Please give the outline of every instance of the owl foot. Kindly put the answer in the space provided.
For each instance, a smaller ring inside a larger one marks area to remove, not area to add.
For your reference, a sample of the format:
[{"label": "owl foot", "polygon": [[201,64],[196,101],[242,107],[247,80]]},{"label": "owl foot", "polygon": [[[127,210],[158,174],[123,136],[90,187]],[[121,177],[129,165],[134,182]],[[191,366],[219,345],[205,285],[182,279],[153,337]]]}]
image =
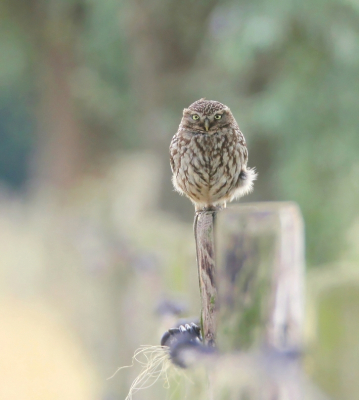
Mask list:
[{"label": "owl foot", "polygon": [[195,207],[197,208],[195,210],[196,214],[203,212],[216,212],[221,210],[227,207],[226,206],[225,202],[224,204],[216,206],[210,205],[212,206],[207,206],[200,208]]}]

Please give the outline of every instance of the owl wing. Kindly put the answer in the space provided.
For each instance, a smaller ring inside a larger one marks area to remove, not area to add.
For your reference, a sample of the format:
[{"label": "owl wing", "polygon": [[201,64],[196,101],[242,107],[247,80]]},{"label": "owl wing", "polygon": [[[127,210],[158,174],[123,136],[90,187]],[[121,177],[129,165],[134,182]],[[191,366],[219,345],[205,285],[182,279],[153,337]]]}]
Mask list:
[{"label": "owl wing", "polygon": [[235,133],[237,136],[239,142],[242,146],[246,146],[246,142],[244,136],[239,127],[237,123],[234,124],[234,129]]},{"label": "owl wing", "polygon": [[170,155],[170,162],[172,174],[173,172],[174,174],[175,166],[174,160],[171,154]]},{"label": "owl wing", "polygon": [[248,160],[248,150],[246,144],[246,142],[244,136],[237,125],[236,125],[234,130],[237,137],[237,141],[236,146],[238,149],[241,155],[241,163],[244,168],[246,167]]},{"label": "owl wing", "polygon": [[240,129],[236,125],[235,131],[237,138],[236,148],[241,157],[239,157],[241,164],[241,168],[238,181],[237,182],[237,186],[235,191],[232,198],[239,198],[251,192],[253,188],[253,183],[257,176],[256,172],[254,168],[247,168],[248,156],[248,151],[245,139]]},{"label": "owl wing", "polygon": [[178,148],[177,143],[178,145],[178,139],[177,134],[173,136],[170,146],[169,151],[170,149],[170,161],[171,169],[173,174],[177,171],[178,167],[178,166],[176,162],[178,153]]}]

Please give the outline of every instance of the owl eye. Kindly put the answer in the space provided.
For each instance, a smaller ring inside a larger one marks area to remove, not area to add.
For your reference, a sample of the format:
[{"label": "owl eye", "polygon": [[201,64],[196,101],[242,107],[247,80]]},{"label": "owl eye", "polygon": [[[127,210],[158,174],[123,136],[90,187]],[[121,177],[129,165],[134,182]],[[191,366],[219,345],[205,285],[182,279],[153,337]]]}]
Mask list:
[{"label": "owl eye", "polygon": [[215,119],[220,120],[222,117],[222,115],[220,114],[216,114],[214,117]]},{"label": "owl eye", "polygon": [[199,119],[199,115],[195,114],[193,115],[192,116],[193,121],[194,120],[198,120]]}]

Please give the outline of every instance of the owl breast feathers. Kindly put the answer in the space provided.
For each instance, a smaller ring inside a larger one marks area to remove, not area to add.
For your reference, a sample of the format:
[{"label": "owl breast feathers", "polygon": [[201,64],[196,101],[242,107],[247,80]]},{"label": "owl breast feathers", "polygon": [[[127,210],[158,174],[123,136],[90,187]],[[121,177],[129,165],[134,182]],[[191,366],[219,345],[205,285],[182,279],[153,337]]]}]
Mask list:
[{"label": "owl breast feathers", "polygon": [[216,101],[201,99],[192,104],[183,111],[183,116],[177,132],[172,139],[170,146],[170,159],[173,176],[172,180],[174,187],[180,194],[184,194],[194,203],[196,211],[224,208],[227,203],[252,191],[253,181],[257,178],[254,169],[247,168],[248,154],[245,139],[238,126],[229,108],[223,104]]}]

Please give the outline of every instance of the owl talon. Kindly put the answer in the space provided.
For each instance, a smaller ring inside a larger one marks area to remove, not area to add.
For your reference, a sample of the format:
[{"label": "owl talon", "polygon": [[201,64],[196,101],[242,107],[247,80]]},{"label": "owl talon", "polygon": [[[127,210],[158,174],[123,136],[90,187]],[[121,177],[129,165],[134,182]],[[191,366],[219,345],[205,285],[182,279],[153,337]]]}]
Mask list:
[{"label": "owl talon", "polygon": [[196,214],[198,215],[199,213],[206,212],[216,212],[221,210],[225,208],[227,206],[223,205],[219,205],[221,206],[210,206],[204,207],[200,209],[196,209]]}]

